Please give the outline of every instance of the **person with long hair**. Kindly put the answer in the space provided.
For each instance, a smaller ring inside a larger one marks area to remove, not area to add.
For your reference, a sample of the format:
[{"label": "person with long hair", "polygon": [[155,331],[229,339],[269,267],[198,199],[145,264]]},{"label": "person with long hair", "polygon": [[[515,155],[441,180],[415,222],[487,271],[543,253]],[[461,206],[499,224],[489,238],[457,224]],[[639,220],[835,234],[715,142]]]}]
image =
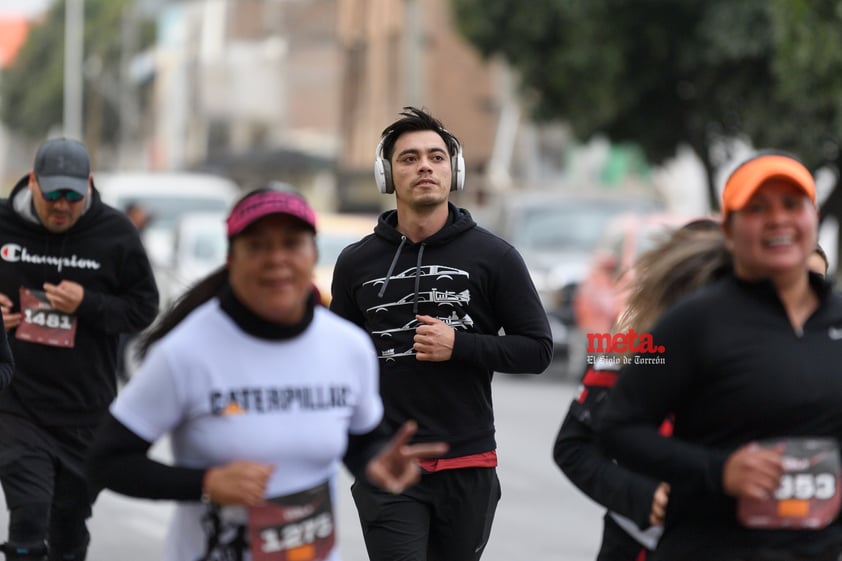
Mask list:
[{"label": "person with long hair", "polygon": [[[572,402],[560,428],[553,450],[554,461],[574,485],[595,501],[608,509],[604,517],[602,541],[597,556],[597,561],[641,561],[657,543],[669,494],[669,486],[665,483],[629,470],[606,455],[597,442],[595,427],[601,408],[618,377],[623,360],[634,353],[607,353],[603,355],[589,355],[589,363],[576,396]],[[613,333],[646,333],[664,312],[681,299],[724,275],[730,267],[730,256],[727,252],[719,223],[710,219],[699,219],[688,223],[670,233],[654,247],[637,258],[634,264],[634,274],[625,309],[613,328]],[[671,423],[666,419],[661,431],[668,432]]]},{"label": "person with long hair", "polygon": [[[416,427],[409,421],[392,437],[381,429],[382,403],[379,396],[377,361],[371,342],[362,330],[318,305],[311,284],[316,258],[316,214],[299,194],[259,188],[236,202],[227,219],[228,252],[226,264],[192,288],[145,336],[140,348],[147,354],[141,368],[114,402],[87,460],[90,483],[131,496],[179,501],[166,541],[165,561],[287,558],[338,561],[332,483],[341,459],[352,473],[394,493],[402,492],[419,478],[418,458],[444,453],[444,444],[407,445]],[[169,433],[174,457],[172,466],[147,457],[150,446]]]},{"label": "person with long hair", "polygon": [[[821,275],[808,270],[807,263],[817,244],[818,223],[814,177],[796,158],[785,154],[764,152],[740,164],[728,178],[722,194],[723,234],[733,261],[733,273],[686,298],[661,316],[651,330],[652,347],[625,366],[600,415],[598,431],[607,451],[626,467],[670,485],[669,503],[654,559],[676,561],[836,560],[842,553],[842,523],[839,519],[840,492],[839,441],[842,436],[842,378],[835,372],[842,360],[842,299]],[[673,413],[673,433],[668,439],[658,432],[662,420]]]}]

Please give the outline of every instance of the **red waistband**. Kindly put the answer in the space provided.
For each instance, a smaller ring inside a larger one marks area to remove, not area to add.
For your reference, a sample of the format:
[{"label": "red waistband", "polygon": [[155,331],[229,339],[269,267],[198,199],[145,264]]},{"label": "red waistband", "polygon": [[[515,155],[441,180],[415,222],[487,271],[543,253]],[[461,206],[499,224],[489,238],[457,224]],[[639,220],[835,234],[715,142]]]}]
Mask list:
[{"label": "red waistband", "polygon": [[427,460],[419,460],[419,464],[422,469],[428,472],[435,472],[444,470],[477,467],[489,468],[498,466],[496,450],[490,451],[458,457]]}]

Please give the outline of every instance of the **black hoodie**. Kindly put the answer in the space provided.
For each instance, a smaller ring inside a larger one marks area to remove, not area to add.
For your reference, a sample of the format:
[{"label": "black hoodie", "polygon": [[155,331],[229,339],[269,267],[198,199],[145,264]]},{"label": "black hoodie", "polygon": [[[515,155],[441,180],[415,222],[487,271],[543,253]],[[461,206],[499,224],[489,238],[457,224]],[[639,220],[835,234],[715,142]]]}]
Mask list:
[{"label": "black hoodie", "polygon": [[9,198],[0,201],[0,291],[14,302],[13,312],[20,312],[19,291],[21,287],[40,290],[45,282],[57,284],[63,280],[78,282],[84,289],[84,297],[76,312],[77,324],[74,348],[50,346],[17,339],[15,330],[9,331],[9,340],[15,361],[16,373],[11,386],[0,394],[0,411],[27,415],[43,426],[90,426],[96,424],[116,394],[115,372],[118,338],[121,333],[136,333],[150,324],[158,312],[158,293],[151,267],[137,231],[124,214],[104,204],[95,188],[84,204],[88,206],[76,223],[64,233],[52,233],[42,226],[35,213],[26,175],[15,185]]},{"label": "black hoodie", "polygon": [[[372,337],[381,362],[380,389],[385,408],[385,420],[393,430],[409,418],[418,421],[417,441],[447,441],[450,445],[448,458],[495,450],[491,381],[494,372],[541,373],[552,359],[552,338],[546,315],[522,258],[513,246],[475,224],[468,211],[449,204],[449,220],[441,230],[419,243],[412,243],[396,229],[397,213],[393,209],[381,215],[373,233],[346,248],[338,258],[333,277],[331,310],[363,327]],[[416,361],[412,341],[417,325],[416,314],[433,316],[451,325],[456,332],[452,359],[445,362]]]}]

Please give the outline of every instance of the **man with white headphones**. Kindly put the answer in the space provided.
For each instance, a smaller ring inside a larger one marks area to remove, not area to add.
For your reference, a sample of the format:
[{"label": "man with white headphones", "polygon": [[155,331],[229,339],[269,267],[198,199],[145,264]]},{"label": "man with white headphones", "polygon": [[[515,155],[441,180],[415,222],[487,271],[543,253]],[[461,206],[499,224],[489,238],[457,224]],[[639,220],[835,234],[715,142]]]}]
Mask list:
[{"label": "man with white headphones", "polygon": [[384,130],[376,151],[375,180],[380,193],[395,194],[396,208],[381,214],[373,233],[344,249],[334,269],[331,310],[366,329],[374,341],[380,364],[380,391],[384,404],[386,429],[393,431],[412,418],[419,424],[415,442],[447,441],[450,450],[441,458],[421,461],[422,478],[414,487],[385,492],[358,478],[352,488],[371,561],[474,561],[480,559],[488,539],[500,494],[491,390],[493,372],[541,373],[552,359],[552,339],[545,313],[521,256],[511,245],[477,225],[468,211],[449,202],[450,193],[464,188],[465,166],[460,142],[426,111],[406,106],[398,119]]}]

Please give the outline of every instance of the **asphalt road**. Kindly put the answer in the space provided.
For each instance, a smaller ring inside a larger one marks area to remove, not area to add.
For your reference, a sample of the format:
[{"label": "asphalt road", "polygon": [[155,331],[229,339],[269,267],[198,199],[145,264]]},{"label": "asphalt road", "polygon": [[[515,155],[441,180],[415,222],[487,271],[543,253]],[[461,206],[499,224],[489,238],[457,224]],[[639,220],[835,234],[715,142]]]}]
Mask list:
[{"label": "asphalt road", "polygon": [[[494,398],[498,436],[499,474],[503,490],[492,535],[482,561],[592,561],[599,542],[602,511],[568,483],[551,459],[551,445],[575,388],[551,378],[497,375],[494,384]],[[171,503],[129,499],[105,491],[98,500],[90,523],[93,539],[88,559],[92,561],[148,561],[160,558],[160,549],[171,508]],[[350,481],[344,471],[341,477],[338,520],[340,548],[344,561],[368,561],[349,489]],[[0,512],[0,536],[6,537],[7,517],[4,504]],[[165,445],[154,450],[157,455],[166,456]]]}]

